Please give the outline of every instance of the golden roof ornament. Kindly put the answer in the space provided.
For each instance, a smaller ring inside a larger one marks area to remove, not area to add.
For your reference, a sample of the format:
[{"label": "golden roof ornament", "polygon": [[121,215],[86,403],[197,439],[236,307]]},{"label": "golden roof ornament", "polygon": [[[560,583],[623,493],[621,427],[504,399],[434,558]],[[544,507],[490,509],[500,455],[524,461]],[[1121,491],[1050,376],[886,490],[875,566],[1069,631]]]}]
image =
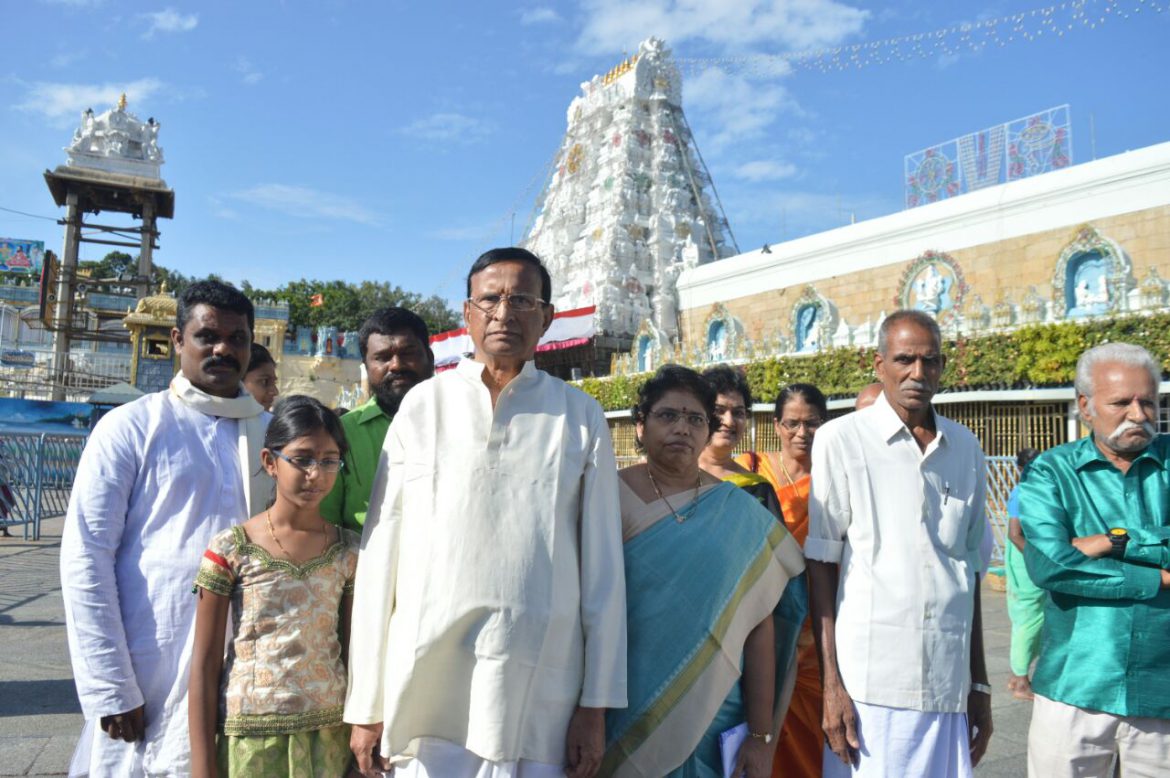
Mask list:
[{"label": "golden roof ornament", "polygon": [[118,110],[125,111],[127,104],[127,98],[125,93],[123,91],[117,104]]}]

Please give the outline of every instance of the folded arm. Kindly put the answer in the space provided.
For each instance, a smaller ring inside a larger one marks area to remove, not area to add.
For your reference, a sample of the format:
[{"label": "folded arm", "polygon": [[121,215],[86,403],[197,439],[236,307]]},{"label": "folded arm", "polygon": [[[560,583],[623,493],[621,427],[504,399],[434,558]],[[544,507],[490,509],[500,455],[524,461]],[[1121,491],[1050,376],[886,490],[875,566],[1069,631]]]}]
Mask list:
[{"label": "folded arm", "polygon": [[1051,591],[1079,597],[1107,600],[1146,600],[1155,597],[1163,583],[1162,570],[1105,557],[1089,556],[1073,544],[1079,533],[1075,521],[1061,501],[1062,492],[1052,465],[1041,459],[1032,465],[1028,477],[1021,486],[1021,521],[1026,536],[1025,559],[1030,577],[1039,586]]}]

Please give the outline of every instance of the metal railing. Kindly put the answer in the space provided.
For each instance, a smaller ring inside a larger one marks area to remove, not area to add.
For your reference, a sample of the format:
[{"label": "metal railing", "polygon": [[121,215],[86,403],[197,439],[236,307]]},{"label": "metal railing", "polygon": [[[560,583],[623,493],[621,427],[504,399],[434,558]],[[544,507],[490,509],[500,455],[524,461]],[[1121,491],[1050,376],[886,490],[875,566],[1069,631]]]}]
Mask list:
[{"label": "metal railing", "polygon": [[66,511],[78,464],[86,439],[85,435],[42,433],[8,433],[0,430],[0,527],[23,526],[23,539],[39,539],[41,520],[63,515]]}]

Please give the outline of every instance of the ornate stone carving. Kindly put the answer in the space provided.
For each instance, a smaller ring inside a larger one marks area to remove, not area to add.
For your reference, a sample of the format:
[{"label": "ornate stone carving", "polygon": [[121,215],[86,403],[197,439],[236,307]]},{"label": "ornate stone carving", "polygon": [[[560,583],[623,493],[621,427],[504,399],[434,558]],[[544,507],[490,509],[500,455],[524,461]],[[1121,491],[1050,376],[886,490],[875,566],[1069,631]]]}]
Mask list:
[{"label": "ornate stone carving", "polygon": [[1052,314],[1056,319],[1108,314],[1126,308],[1126,296],[1130,287],[1130,263],[1125,253],[1115,241],[1103,236],[1090,224],[1080,226],[1075,236],[1062,250],[1055,268],[1052,285]]},{"label": "ornate stone carving", "polygon": [[995,305],[992,312],[992,325],[998,328],[1011,326],[1014,321],[1014,306],[1006,296],[1002,296]]},{"label": "ornate stone carving", "polygon": [[694,362],[698,364],[720,362],[738,359],[744,336],[743,322],[730,314],[722,303],[716,303],[703,325],[704,346]]},{"label": "ornate stone carving", "polygon": [[791,317],[792,347],[796,353],[810,353],[831,347],[838,328],[838,318],[836,308],[810,284],[793,306]]},{"label": "ornate stone carving", "polygon": [[[725,224],[712,208],[708,180],[700,174],[703,168],[681,112],[681,76],[669,50],[657,39],[642,42],[637,54],[584,85],[567,112],[567,127],[556,170],[537,203],[536,214],[522,244],[546,261],[554,282],[554,304],[561,310],[596,305],[598,330],[610,335],[633,336],[644,318],[653,315],[656,329],[671,338],[678,337],[676,283],[680,271],[732,254]],[[625,283],[632,276],[638,283]]]},{"label": "ornate stone carving", "polygon": [[1020,307],[1021,321],[1026,324],[1043,322],[1047,308],[1047,306],[1045,302],[1038,292],[1035,286],[1029,286],[1028,291]]},{"label": "ornate stone carving", "polygon": [[72,167],[86,168],[156,180],[160,179],[160,167],[164,160],[162,149],[158,146],[158,133],[161,125],[152,117],[145,123],[126,110],[125,94],[116,106],[97,117],[91,108],[82,113],[80,123],[69,146],[65,148],[68,156],[67,164]]},{"label": "ornate stone carving", "polygon": [[907,265],[898,288],[898,294],[894,301],[896,308],[911,308],[929,313],[942,323],[957,313],[964,297],[969,290],[960,266],[949,254],[932,250],[928,250]]},{"label": "ornate stone carving", "polygon": [[1159,308],[1164,306],[1166,297],[1166,284],[1154,266],[1149,266],[1147,275],[1140,285],[1140,299],[1142,308]]}]

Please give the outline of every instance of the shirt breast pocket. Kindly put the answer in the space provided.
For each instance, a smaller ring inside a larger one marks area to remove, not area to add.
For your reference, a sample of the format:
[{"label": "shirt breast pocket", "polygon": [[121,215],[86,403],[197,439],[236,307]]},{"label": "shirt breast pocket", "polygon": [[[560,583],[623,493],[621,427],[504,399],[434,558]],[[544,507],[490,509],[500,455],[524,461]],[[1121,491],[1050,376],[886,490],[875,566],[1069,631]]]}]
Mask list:
[{"label": "shirt breast pocket", "polygon": [[939,491],[938,500],[935,504],[937,518],[932,529],[933,540],[937,546],[953,557],[960,558],[967,556],[967,540],[972,512],[971,503],[973,498],[972,489],[945,483]]}]

